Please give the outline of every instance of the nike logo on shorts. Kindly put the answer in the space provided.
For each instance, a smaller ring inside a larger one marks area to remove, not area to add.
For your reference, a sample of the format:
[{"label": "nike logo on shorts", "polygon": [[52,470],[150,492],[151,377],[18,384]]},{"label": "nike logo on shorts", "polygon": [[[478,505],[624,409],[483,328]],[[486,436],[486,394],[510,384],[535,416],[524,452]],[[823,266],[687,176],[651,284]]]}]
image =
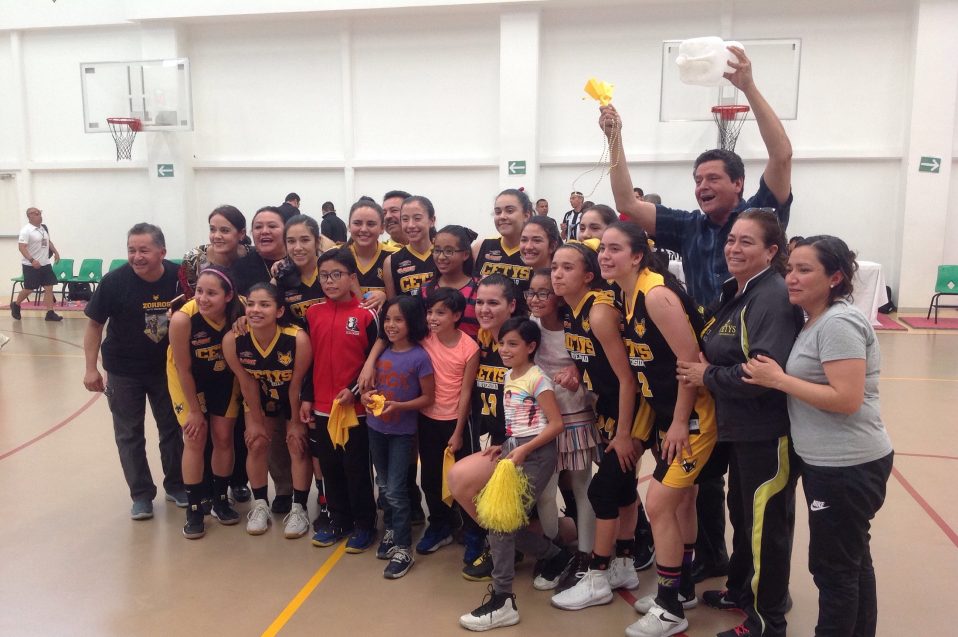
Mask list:
[{"label": "nike logo on shorts", "polygon": [[810,506],[810,511],[818,511],[826,509],[830,507],[823,502],[818,500],[814,500]]}]

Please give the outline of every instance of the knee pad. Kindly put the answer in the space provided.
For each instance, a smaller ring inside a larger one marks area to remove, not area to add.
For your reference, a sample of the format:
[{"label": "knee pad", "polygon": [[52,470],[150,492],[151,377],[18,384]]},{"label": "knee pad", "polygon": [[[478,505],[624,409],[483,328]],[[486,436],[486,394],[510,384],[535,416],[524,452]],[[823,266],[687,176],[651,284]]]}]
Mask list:
[{"label": "knee pad", "polygon": [[616,519],[618,516],[618,510],[619,506],[616,501],[616,495],[609,484],[604,484],[605,480],[600,478],[600,474],[596,474],[591,482],[589,486],[588,493],[589,501],[595,513],[596,518],[603,520]]}]

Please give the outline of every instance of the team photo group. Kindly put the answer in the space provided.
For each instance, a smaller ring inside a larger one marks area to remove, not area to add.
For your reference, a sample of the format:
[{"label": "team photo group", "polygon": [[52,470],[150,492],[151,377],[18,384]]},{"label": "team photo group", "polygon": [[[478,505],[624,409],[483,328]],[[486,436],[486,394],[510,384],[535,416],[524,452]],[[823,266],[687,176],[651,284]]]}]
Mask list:
[{"label": "team photo group", "polygon": [[[548,593],[557,613],[610,603],[616,589],[638,589],[640,571],[656,572],[656,592],[635,602],[638,619],[624,630],[630,637],[664,637],[688,630],[696,604],[742,611],[742,623],[718,637],[785,637],[796,506],[808,507],[808,566],[819,592],[816,636],[876,635],[878,601],[869,543],[871,521],[883,503],[894,453],[879,412],[879,345],[869,320],[851,302],[857,257],[841,237],[786,235],[792,201],[791,145],[781,122],[756,86],[746,52],[733,45],[728,80],[747,100],[768,155],[761,173],[747,175],[740,156],[723,148],[706,151],[691,165],[696,211],[673,208],[636,188],[622,147],[629,127],[612,105],[600,106],[598,126],[608,139],[613,202],[594,202],[573,190],[568,213],[550,216],[549,203],[516,187],[488,195],[497,236],[482,239],[469,227],[445,224],[427,195],[390,189],[382,198],[362,197],[340,216],[328,201],[319,219],[300,212],[298,195],[247,214],[228,204],[208,212],[209,239],[183,255],[168,255],[162,228],[139,222],[126,235],[128,263],[105,275],[86,307],[84,386],[107,397],[134,520],[150,520],[157,491],[147,459],[144,419],[147,400],[158,427],[165,499],[185,510],[183,537],[211,542],[224,527],[244,522],[249,535],[280,532],[291,540],[308,536],[318,551],[344,542],[346,554],[374,551],[388,580],[429,571],[429,554],[461,544],[463,579],[489,583],[485,599],[457,620],[465,630],[484,631],[520,622],[513,582],[520,560],[534,561],[532,586]],[[509,499],[498,477],[507,468],[515,471],[523,496]],[[489,521],[510,501],[518,523],[506,528]],[[696,591],[696,583],[723,576],[725,588]],[[652,476],[640,499],[638,474],[643,461]],[[795,505],[799,477],[805,504]],[[726,518],[734,540],[726,549]]]}]

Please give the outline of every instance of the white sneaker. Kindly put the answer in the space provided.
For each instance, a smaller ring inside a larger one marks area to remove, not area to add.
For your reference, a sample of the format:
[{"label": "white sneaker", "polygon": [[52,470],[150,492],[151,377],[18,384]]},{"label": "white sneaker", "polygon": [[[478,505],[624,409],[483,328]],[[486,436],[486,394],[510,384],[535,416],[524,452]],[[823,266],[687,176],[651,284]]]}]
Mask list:
[{"label": "white sneaker", "polygon": [[591,606],[607,604],[613,600],[613,594],[606,571],[591,569],[582,574],[576,585],[553,596],[551,600],[552,605],[565,610],[580,610]]},{"label": "white sneaker", "polygon": [[[647,614],[654,605],[655,607],[655,599],[657,595],[653,593],[637,600],[633,605],[634,609],[641,614]],[[688,610],[696,607],[698,603],[698,599],[694,595],[691,599],[687,599],[679,592],[678,599],[682,605],[683,609]]]},{"label": "white sneaker", "polygon": [[301,504],[297,503],[293,503],[290,512],[284,517],[284,526],[285,524],[284,534],[287,539],[293,539],[301,537],[307,533],[310,529],[310,523],[307,512]]},{"label": "white sneaker", "polygon": [[471,612],[460,617],[459,622],[462,627],[472,631],[480,632],[502,627],[511,626],[517,624],[520,618],[515,601],[515,595],[502,595],[494,593],[490,585],[490,599]]},{"label": "white sneaker", "polygon": [[248,514],[247,532],[252,535],[260,535],[265,533],[271,523],[269,504],[264,499],[257,499]]},{"label": "white sneaker", "polygon": [[657,605],[653,605],[643,617],[628,627],[625,632],[627,637],[667,637],[682,632],[688,628],[688,620],[683,617],[678,617],[673,615]]},{"label": "white sneaker", "polygon": [[639,587],[639,579],[634,566],[634,562],[632,557],[616,557],[611,560],[608,579],[612,589],[623,588],[633,590]]}]

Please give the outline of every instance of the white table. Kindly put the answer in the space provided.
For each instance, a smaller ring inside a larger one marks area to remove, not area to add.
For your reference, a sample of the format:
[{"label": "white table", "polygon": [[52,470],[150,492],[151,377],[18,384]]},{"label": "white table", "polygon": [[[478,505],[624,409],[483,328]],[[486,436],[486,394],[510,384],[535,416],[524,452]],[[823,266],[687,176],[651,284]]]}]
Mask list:
[{"label": "white table", "polygon": [[861,310],[864,315],[868,318],[873,326],[881,326],[877,320],[878,308],[888,302],[885,279],[882,270],[881,264],[874,262],[858,260],[859,269],[853,280],[853,304]]}]

